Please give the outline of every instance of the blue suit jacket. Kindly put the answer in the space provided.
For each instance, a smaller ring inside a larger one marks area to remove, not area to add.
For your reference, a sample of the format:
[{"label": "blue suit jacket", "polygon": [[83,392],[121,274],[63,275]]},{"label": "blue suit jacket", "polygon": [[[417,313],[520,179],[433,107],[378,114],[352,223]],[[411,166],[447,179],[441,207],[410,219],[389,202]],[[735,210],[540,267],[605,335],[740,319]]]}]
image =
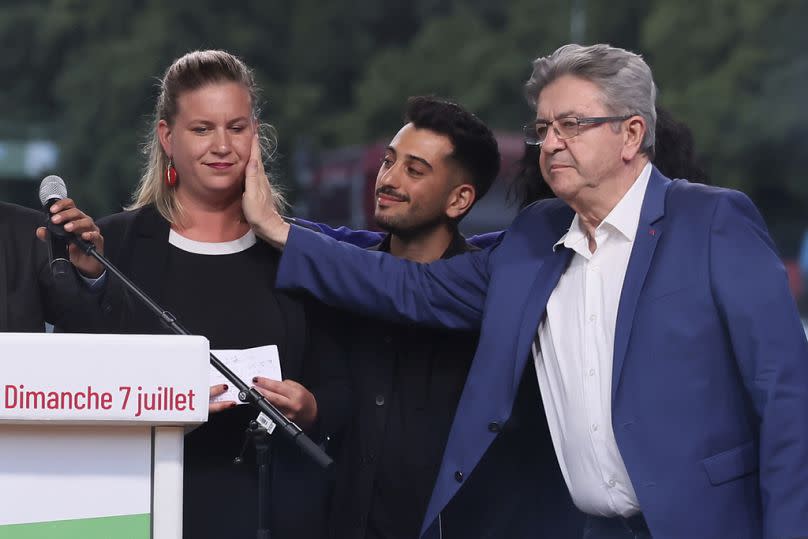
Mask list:
[{"label": "blue suit jacket", "polygon": [[[619,448],[654,539],[780,539],[808,536],[808,345],[779,259],[758,211],[743,193],[665,178],[655,169],[649,182],[619,304],[615,334],[612,388],[612,423]],[[411,320],[438,326],[481,330],[479,345],[455,418],[422,530],[430,533],[440,513],[496,437],[489,423],[504,423],[510,415],[519,380],[548,299],[570,259],[571,251],[551,248],[568,227],[574,213],[560,200],[540,201],[522,212],[497,244],[485,250],[426,265],[418,264],[344,245],[307,230],[293,226],[279,269],[277,286],[306,288],[328,303],[400,321]]]}]

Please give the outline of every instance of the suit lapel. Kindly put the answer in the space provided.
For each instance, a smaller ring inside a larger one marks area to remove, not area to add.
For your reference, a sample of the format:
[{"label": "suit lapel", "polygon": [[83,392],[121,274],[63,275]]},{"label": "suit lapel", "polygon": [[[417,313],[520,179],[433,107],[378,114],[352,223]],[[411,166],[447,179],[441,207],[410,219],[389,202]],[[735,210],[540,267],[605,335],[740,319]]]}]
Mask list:
[{"label": "suit lapel", "polygon": [[664,217],[666,193],[671,182],[654,167],[646,190],[634,243],[625,275],[619,303],[615,329],[612,381],[612,402],[616,395],[629,342],[638,300],[642,290],[658,243],[664,231]]},{"label": "suit lapel", "polygon": [[560,245],[552,254],[545,258],[537,268],[523,308],[520,327],[517,339],[517,351],[520,352],[515,361],[513,376],[513,391],[516,391],[520,383],[526,362],[530,354],[521,354],[521,350],[529,350],[531,342],[535,339],[539,324],[544,315],[549,297],[557,285],[561,275],[569,264],[573,251]]},{"label": "suit lapel", "polygon": [[554,250],[553,244],[567,232],[574,215],[573,210],[564,204],[551,208],[544,217],[545,221],[530,229],[530,249],[525,260],[509,269],[513,283],[530,283],[530,287],[523,289],[527,292],[522,305],[522,310],[519,319],[519,329],[517,334],[516,357],[513,367],[512,394],[515,394],[521,381],[525,364],[530,355],[529,351],[536,334],[538,326],[546,311],[547,302],[559,279],[571,259],[572,251],[560,246]]},{"label": "suit lapel", "polygon": [[531,282],[520,318],[520,324],[517,336],[517,357],[514,365],[512,390],[514,395],[521,381],[525,364],[530,354],[520,352],[524,350],[529,351],[531,344],[535,338],[538,327],[546,311],[546,305],[562,274],[568,265],[572,255],[572,251],[561,246],[553,250],[553,244],[567,232],[574,215],[572,209],[565,205],[559,205],[548,212],[546,224],[533,232],[541,241],[537,247],[538,251],[530,258],[529,263],[535,265],[532,273],[514,275],[514,282]]}]

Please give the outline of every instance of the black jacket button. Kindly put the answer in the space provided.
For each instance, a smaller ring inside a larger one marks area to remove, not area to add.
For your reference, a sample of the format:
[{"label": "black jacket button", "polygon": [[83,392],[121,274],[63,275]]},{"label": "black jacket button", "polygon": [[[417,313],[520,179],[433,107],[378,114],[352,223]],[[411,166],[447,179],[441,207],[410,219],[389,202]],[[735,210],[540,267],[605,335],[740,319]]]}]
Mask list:
[{"label": "black jacket button", "polygon": [[456,481],[460,483],[461,482],[463,481],[463,473],[460,471],[456,471],[454,475]]}]

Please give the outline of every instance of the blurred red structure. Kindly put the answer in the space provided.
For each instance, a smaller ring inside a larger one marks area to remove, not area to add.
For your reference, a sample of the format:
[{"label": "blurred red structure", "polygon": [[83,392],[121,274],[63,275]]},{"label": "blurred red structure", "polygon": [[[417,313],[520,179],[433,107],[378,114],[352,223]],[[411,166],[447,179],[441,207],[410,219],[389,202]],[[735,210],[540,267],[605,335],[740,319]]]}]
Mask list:
[{"label": "blurred red structure", "polygon": [[787,273],[789,286],[794,297],[798,299],[802,297],[805,291],[801,273],[799,266],[796,260],[785,260],[784,263]]}]

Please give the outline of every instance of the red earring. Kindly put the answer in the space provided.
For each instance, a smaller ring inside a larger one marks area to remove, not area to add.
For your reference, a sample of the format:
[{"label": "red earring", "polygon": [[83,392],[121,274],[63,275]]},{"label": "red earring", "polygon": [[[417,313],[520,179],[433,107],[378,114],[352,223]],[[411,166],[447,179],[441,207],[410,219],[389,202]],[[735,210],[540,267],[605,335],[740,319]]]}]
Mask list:
[{"label": "red earring", "polygon": [[178,177],[177,171],[173,164],[173,160],[171,158],[168,165],[166,169],[166,183],[169,187],[173,187],[176,185]]}]

